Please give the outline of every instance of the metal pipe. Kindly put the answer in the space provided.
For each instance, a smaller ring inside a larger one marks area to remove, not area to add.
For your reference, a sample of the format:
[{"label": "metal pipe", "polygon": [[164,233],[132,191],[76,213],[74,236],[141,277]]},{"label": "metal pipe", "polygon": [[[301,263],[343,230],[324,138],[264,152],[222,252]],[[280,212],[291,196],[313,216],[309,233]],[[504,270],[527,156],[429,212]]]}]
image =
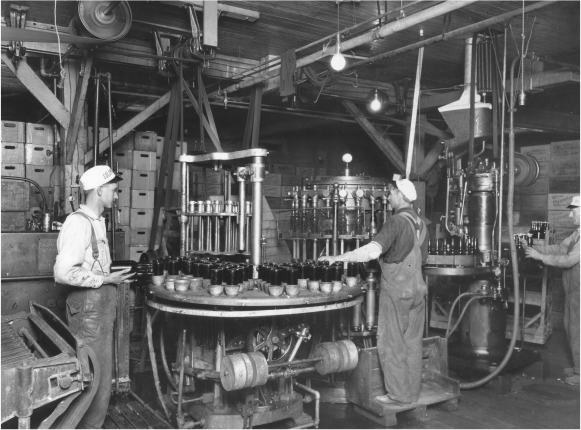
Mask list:
[{"label": "metal pipe", "polygon": [[263,209],[262,203],[263,197],[263,182],[265,174],[265,162],[264,157],[254,157],[252,167],[254,174],[252,180],[253,205],[252,230],[252,245],[251,249],[252,255],[252,263],[255,268],[262,263],[261,241],[262,231]]},{"label": "metal pipe", "polygon": [[498,259],[500,259],[502,254],[502,224],[503,202],[504,171],[505,166],[504,153],[505,155],[504,148],[505,111],[506,77],[507,51],[507,24],[504,27],[504,49],[503,60],[502,83],[502,87],[500,93],[500,97],[502,101],[501,108],[501,121],[500,128],[501,126],[500,149],[500,168],[498,208],[501,215],[498,218]]},{"label": "metal pipe", "polygon": [[[485,29],[493,25],[504,22],[515,16],[520,16],[523,12],[523,8],[515,10],[455,30],[400,48],[372,57],[353,63],[343,69],[343,73],[348,70],[358,68],[364,65],[392,57],[417,49],[454,38],[465,38],[474,33]],[[545,7],[559,0],[548,0],[546,1],[540,1],[524,8],[525,14]]]},{"label": "metal pipe", "polygon": [[237,176],[238,180],[239,190],[239,216],[238,214],[239,223],[238,221],[239,227],[238,234],[239,244],[238,249],[241,253],[246,250],[245,237],[246,211],[246,186],[245,188],[246,181],[242,174],[240,169]]},{"label": "metal pipe", "polygon": [[[379,29],[370,31],[352,39],[342,42],[341,47],[343,52],[355,48],[361,45],[370,43],[411,27],[433,18],[440,16],[468,5],[475,2],[477,0],[459,1],[455,1],[450,0],[430,8],[388,24]],[[260,76],[232,85],[225,89],[229,94],[241,89],[250,87],[280,75],[280,66],[276,69],[268,72]],[[315,62],[331,54],[330,50],[322,50],[297,60],[296,65],[297,68],[305,66]],[[211,96],[216,96],[217,90],[208,95]]]},{"label": "metal pipe", "polygon": [[177,414],[178,428],[183,422],[183,413],[182,409],[183,395],[183,387],[184,377],[185,363],[184,365],[185,357],[185,350],[187,331],[184,329],[181,334],[181,352],[180,367],[178,387],[178,395]]},{"label": "metal pipe", "polygon": [[98,153],[99,133],[99,122],[98,118],[99,112],[99,91],[101,75],[97,74],[95,78],[96,82],[95,89],[95,101],[93,133],[93,166],[97,166],[97,160],[99,152]]},{"label": "metal pipe", "polygon": [[[106,73],[105,75],[107,79],[107,90],[108,112],[108,124],[109,146],[109,154],[110,166],[113,171],[114,166],[115,166],[114,162],[113,153],[113,137],[112,114],[111,87],[111,81],[112,77],[111,73]],[[116,242],[114,233],[116,229],[116,199],[114,199],[112,203],[111,216],[110,214],[111,236],[111,246],[112,260],[115,261],[116,259]]]},{"label": "metal pipe", "polygon": [[165,352],[165,316],[163,321],[160,333],[160,353],[162,361],[162,365],[166,374],[166,376],[171,387],[175,391],[177,390],[177,386],[170,371],[167,361],[167,358]]},{"label": "metal pipe", "polygon": [[338,215],[339,197],[338,193],[339,189],[339,184],[334,182],[333,187],[333,208],[332,231],[332,255],[337,257],[338,253]]},{"label": "metal pipe", "polygon": [[[188,217],[185,215],[187,211],[187,196],[186,192],[187,188],[187,166],[186,162],[181,162],[180,165],[181,170],[180,193],[181,210],[180,217],[180,256],[186,256],[186,247],[187,233],[186,229],[188,221]],[[180,89],[179,94],[180,112],[180,138],[182,155],[187,155],[186,146],[184,143],[184,119],[183,96],[183,81],[182,77],[183,73],[183,67],[182,63],[179,63],[179,81]]]},{"label": "metal pipe", "polygon": [[296,381],[293,382],[295,386],[302,389],[315,396],[315,419],[312,424],[306,424],[301,426],[293,427],[297,429],[302,428],[307,428],[313,426],[317,428],[320,422],[319,411],[320,413],[320,393],[317,391],[305,385],[301,384]]}]

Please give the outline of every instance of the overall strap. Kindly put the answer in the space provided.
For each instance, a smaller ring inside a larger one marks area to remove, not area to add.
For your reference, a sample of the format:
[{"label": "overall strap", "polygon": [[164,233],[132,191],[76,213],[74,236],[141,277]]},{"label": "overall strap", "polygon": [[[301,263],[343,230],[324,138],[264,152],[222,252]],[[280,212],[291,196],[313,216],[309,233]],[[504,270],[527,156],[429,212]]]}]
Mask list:
[{"label": "overall strap", "polygon": [[412,228],[416,233],[415,237],[416,237],[420,245],[422,243],[425,238],[426,234],[425,224],[424,226],[422,226],[423,222],[420,218],[420,223],[416,223],[416,221],[411,214],[410,214],[406,212],[403,212],[398,215],[401,215],[411,223],[409,224],[413,227]]},{"label": "overall strap", "polygon": [[91,239],[92,255],[94,259],[94,260],[98,260],[99,254],[98,243],[96,237],[95,231],[91,221],[90,217],[84,213],[79,211],[75,211],[70,215],[80,215],[88,220],[91,228]]}]

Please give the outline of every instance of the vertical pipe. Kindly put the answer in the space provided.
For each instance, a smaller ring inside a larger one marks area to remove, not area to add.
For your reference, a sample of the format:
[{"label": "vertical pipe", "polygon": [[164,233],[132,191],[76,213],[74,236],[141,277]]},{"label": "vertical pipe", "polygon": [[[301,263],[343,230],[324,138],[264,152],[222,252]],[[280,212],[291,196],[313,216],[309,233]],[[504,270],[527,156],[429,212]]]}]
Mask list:
[{"label": "vertical pipe", "polygon": [[[204,106],[202,92],[203,87],[202,72],[202,68],[200,65],[197,69],[197,77],[199,93],[199,119],[200,139],[200,143],[201,151],[205,152],[205,140],[204,125],[203,121],[204,117]],[[181,66],[181,61],[180,64]]]},{"label": "vertical pipe", "polygon": [[98,73],[96,78],[95,95],[95,109],[94,113],[93,146],[94,144],[93,151],[93,166],[97,166],[97,160],[99,152],[98,153],[99,133],[99,121],[98,117],[99,111],[99,94],[100,80],[100,76]]},{"label": "vertical pipe", "polygon": [[337,257],[338,253],[338,215],[339,197],[338,192],[339,184],[334,182],[333,186],[334,190],[333,191],[333,208],[332,231],[332,255]]},{"label": "vertical pipe", "polygon": [[258,265],[260,265],[262,261],[261,243],[263,212],[262,200],[263,192],[263,182],[265,174],[265,162],[264,157],[254,157],[252,168],[253,166],[254,175],[252,181],[253,204],[252,231],[252,262],[255,272]]},{"label": "vertical pipe", "polygon": [[474,142],[475,102],[476,90],[475,86],[476,62],[476,51],[475,47],[477,42],[478,36],[475,32],[472,38],[471,69],[470,96],[470,105],[469,144],[468,151],[469,153],[468,164],[472,165],[474,158]]},{"label": "vertical pipe", "polygon": [[[110,166],[113,171],[114,166],[113,151],[113,141],[112,118],[111,88],[111,79],[112,77],[110,73],[106,73],[107,81],[107,89],[108,111],[108,124],[109,146],[109,154]],[[116,251],[115,236],[116,224],[115,220],[116,216],[116,200],[114,199],[112,203],[111,214],[110,218],[111,232],[111,246],[112,260],[115,261],[116,259]]]},{"label": "vertical pipe", "polygon": [[242,177],[241,171],[239,171],[237,177],[238,177],[239,193],[239,216],[238,214],[239,223],[238,221],[239,227],[238,233],[239,239],[239,244],[238,249],[242,252],[246,250],[245,237],[246,211],[246,189],[245,185],[246,183],[245,178]]},{"label": "vertical pipe", "polygon": [[185,369],[185,355],[187,331],[183,330],[180,338],[181,342],[181,354],[179,374],[178,397],[177,412],[177,416],[178,424],[183,423],[183,413],[182,409],[183,397],[184,373]]},{"label": "vertical pipe", "polygon": [[[180,162],[181,172],[181,177],[180,190],[181,202],[180,225],[180,256],[186,256],[186,241],[187,237],[186,226],[189,218],[185,215],[187,211],[187,198],[186,194],[187,182],[187,166],[186,162]],[[182,77],[183,73],[183,67],[180,61],[179,68],[179,72],[180,76],[179,83],[180,133],[180,139],[182,151],[182,155],[186,155],[186,149],[184,143],[183,103],[183,81]]]},{"label": "vertical pipe", "polygon": [[503,69],[501,79],[502,84],[499,92],[502,101],[501,106],[501,118],[500,125],[501,129],[500,146],[500,167],[499,190],[499,214],[501,214],[498,218],[498,258],[501,259],[502,247],[502,225],[503,203],[504,173],[505,163],[504,154],[504,133],[505,127],[504,123],[505,119],[506,81],[507,50],[507,26],[505,23],[504,30],[504,35],[503,39],[504,43],[503,58]]}]

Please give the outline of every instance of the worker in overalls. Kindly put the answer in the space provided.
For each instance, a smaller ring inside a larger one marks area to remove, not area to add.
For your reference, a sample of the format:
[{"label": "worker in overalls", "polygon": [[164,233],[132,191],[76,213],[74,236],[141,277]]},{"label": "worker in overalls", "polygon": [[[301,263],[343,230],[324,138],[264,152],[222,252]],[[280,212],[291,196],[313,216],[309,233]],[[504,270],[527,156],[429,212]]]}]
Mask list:
[{"label": "worker in overalls", "polygon": [[322,257],[320,260],[352,262],[365,262],[380,258],[382,272],[378,323],[377,348],[387,394],[376,398],[377,402],[387,404],[409,404],[417,401],[420,396],[422,364],[422,342],[425,319],[425,300],[427,289],[422,276],[422,263],[428,259],[428,239],[427,228],[423,220],[414,211],[412,203],[417,197],[416,189],[411,181],[405,179],[396,182],[396,187],[390,186],[389,202],[396,212],[394,216],[388,218],[380,231],[369,244],[350,252],[334,257]]},{"label": "worker in overalls", "polygon": [[107,166],[96,166],[86,171],[81,177],[80,181],[85,193],[85,204],[80,206],[78,210],[67,217],[58,236],[57,243],[58,254],[54,268],[55,282],[72,286],[66,301],[66,314],[68,324],[72,331],[85,340],[85,344],[95,353],[100,370],[100,379],[92,383],[98,384],[95,396],[77,428],[100,428],[105,420],[111,392],[113,361],[113,327],[116,314],[117,286],[132,276],[127,269],[111,273],[111,260],[106,231],[105,219],[101,216],[105,208],[111,208],[113,202],[117,197],[117,182],[121,179]]},{"label": "worker in overalls", "polygon": [[573,196],[571,204],[567,207],[571,210],[569,215],[577,229],[561,243],[556,245],[536,245],[532,247],[524,246],[526,256],[542,261],[546,265],[563,268],[562,277],[565,293],[565,300],[564,323],[573,357],[574,367],[565,369],[566,378],[565,382],[571,385],[580,385],[580,379],[580,265],[580,247],[579,243],[580,233],[579,229],[580,221],[580,208],[581,200],[580,196]]}]

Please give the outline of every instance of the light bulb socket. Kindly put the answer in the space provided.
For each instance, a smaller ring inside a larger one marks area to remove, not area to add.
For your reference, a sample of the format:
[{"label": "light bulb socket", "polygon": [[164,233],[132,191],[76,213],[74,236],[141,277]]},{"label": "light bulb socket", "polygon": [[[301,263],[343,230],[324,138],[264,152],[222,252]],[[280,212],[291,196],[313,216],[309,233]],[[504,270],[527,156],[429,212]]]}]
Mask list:
[{"label": "light bulb socket", "polygon": [[526,103],[526,93],[524,92],[520,92],[518,98],[518,105],[520,106],[524,106]]}]

